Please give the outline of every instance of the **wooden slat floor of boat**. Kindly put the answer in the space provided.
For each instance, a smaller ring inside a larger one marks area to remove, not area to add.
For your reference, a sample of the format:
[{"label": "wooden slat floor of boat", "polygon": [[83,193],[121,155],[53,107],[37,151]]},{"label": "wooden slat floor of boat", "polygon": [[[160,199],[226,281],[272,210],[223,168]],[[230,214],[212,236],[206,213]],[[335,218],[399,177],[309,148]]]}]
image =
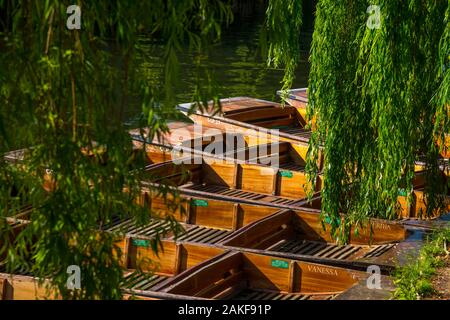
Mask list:
[{"label": "wooden slat floor of boat", "polygon": [[296,136],[301,137],[310,138],[311,136],[311,132],[303,128],[297,127],[293,127],[295,128],[280,129],[280,132]]},{"label": "wooden slat floor of boat", "polygon": [[168,276],[159,275],[153,274],[154,275],[137,272],[133,272],[126,276],[121,284],[121,289],[140,290],[149,290],[168,278]]},{"label": "wooden slat floor of boat", "polygon": [[[186,231],[176,237],[172,232],[166,238],[170,240],[187,242],[191,242],[209,244],[215,244],[229,235],[232,231],[221,229],[181,223],[180,224]],[[166,221],[153,219],[146,226],[136,226],[131,219],[124,220],[116,219],[114,223],[106,228],[107,231],[116,232],[122,232],[130,235],[151,237],[155,236],[157,232],[162,233],[170,231],[170,223]]]},{"label": "wooden slat floor of boat", "polygon": [[245,289],[232,298],[234,300],[330,300],[332,299],[337,295],[333,294],[309,294],[293,293],[273,292],[260,290],[250,289]]},{"label": "wooden slat floor of boat", "polygon": [[305,201],[303,199],[299,200],[295,200],[278,196],[275,196],[253,192],[241,190],[242,189],[233,189],[223,186],[214,185],[194,184],[188,184],[190,185],[181,186],[186,189],[190,189],[195,191],[199,191],[209,193],[216,195],[222,195],[226,196],[233,197],[244,200],[256,200],[269,203],[276,204],[280,204],[288,206],[294,205],[298,203],[302,203]]},{"label": "wooden slat floor of boat", "polygon": [[10,273],[7,269],[5,264],[1,264],[3,265],[0,265],[0,273],[8,274],[12,273],[11,274],[23,276],[33,276],[33,273],[28,269],[26,269],[23,267],[16,269],[11,272]]},{"label": "wooden slat floor of boat", "polygon": [[[352,260],[354,256],[364,250],[368,250],[366,246],[356,245],[347,245],[341,246],[322,242],[303,240],[284,240],[269,249],[271,251],[312,256],[322,258],[329,258],[341,260]],[[367,252],[363,253],[362,258],[368,258],[377,257],[383,254],[395,246],[395,244],[388,244],[386,245],[376,245],[371,247]]]},{"label": "wooden slat floor of boat", "polygon": [[173,240],[198,243],[215,244],[229,235],[231,231],[220,229],[201,226],[194,225],[192,226],[186,225],[186,232],[176,238],[173,236],[168,239]]},{"label": "wooden slat floor of boat", "polygon": [[279,164],[279,168],[281,169],[295,171],[304,171],[305,169],[305,167],[297,164],[293,162],[289,162],[287,163],[283,163]]}]

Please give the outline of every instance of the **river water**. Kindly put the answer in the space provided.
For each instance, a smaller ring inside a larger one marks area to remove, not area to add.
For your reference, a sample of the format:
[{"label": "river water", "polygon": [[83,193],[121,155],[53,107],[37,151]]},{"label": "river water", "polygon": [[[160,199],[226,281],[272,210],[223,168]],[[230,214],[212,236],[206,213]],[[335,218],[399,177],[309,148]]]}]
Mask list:
[{"label": "river water", "polygon": [[[261,26],[264,21],[264,11],[244,16],[237,16],[229,27],[223,30],[220,42],[210,47],[207,54],[202,61],[213,75],[213,79],[218,86],[218,92],[221,98],[244,96],[277,101],[276,91],[280,89],[283,76],[283,69],[266,68],[266,61],[261,57],[260,42],[259,38]],[[180,64],[178,85],[174,88],[176,103],[183,103],[192,101],[192,95],[196,79],[196,66],[192,56],[187,49],[179,55]],[[147,77],[148,84],[159,86],[164,72],[164,66],[161,51],[157,44],[148,43],[144,41],[143,48],[147,55],[142,61],[140,66]],[[311,32],[303,32],[300,38],[302,51],[299,64],[296,73],[296,77],[293,87],[306,87],[309,70],[308,54]],[[132,119],[139,110],[128,110],[127,116]]]}]

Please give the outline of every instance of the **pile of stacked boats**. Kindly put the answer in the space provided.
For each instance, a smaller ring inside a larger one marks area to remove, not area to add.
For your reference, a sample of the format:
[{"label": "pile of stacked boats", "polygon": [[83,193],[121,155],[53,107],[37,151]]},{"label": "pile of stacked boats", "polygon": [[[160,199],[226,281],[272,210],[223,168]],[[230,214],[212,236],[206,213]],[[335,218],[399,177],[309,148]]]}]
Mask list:
[{"label": "pile of stacked boats", "polygon": [[[221,112],[217,115],[212,108],[190,114],[193,123],[177,122],[169,123],[170,132],[148,142],[145,130],[130,131],[136,149],[144,148],[148,163],[139,202],[149,207],[155,215],[147,226],[135,225],[131,219],[117,219],[105,228],[106,232],[122,231],[116,245],[121,248],[125,279],[122,287],[126,298],[151,299],[210,299],[275,300],[335,299],[349,296],[349,292],[355,291],[354,297],[368,288],[367,281],[375,269],[385,279],[416,244],[419,235],[433,227],[434,222],[418,220],[427,209],[423,193],[425,183],[423,167],[418,162],[412,203],[408,203],[405,195],[399,194],[399,219],[395,221],[373,219],[355,235],[353,231],[347,245],[338,245],[330,235],[329,226],[321,220],[321,182],[320,175],[314,188],[315,194],[311,200],[307,199],[305,163],[310,133],[305,127],[307,96],[305,88],[290,91],[286,106],[273,102],[244,97],[221,99]],[[44,287],[36,285],[36,279],[28,273],[0,273],[0,299],[28,299],[43,298],[46,293]],[[175,211],[167,205],[167,200],[155,191],[161,183],[178,189],[180,204]],[[29,211],[10,220],[13,227],[18,232],[28,223]],[[156,235],[162,235],[162,248],[156,254],[152,243]],[[182,232],[173,232],[168,216],[177,220],[183,228]],[[450,210],[450,203],[446,208],[435,212],[434,219]],[[183,104],[178,108],[187,114],[192,104]],[[323,160],[319,157],[319,168]]]}]

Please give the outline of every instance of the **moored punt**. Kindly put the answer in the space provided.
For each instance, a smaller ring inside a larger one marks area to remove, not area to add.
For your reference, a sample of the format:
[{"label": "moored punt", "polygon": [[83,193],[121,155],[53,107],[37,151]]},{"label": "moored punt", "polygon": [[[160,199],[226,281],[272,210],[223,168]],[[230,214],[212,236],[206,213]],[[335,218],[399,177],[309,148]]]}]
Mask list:
[{"label": "moored punt", "polygon": [[158,292],[160,288],[173,277],[182,272],[200,265],[205,261],[226,251],[221,248],[190,243],[179,243],[169,240],[162,240],[161,247],[157,255],[145,239],[127,236],[117,245],[122,245],[123,258],[125,271],[125,276],[121,287],[124,293],[138,295],[140,291],[149,291]]},{"label": "moored punt", "polygon": [[[267,219],[270,220],[279,214],[285,217],[291,215],[290,220],[295,221],[295,225],[302,230],[302,234],[309,239],[318,240],[332,241],[329,232],[329,227],[323,229],[320,217],[320,208],[314,208],[317,203],[317,199],[312,201],[311,207],[303,207],[296,209],[281,209],[268,206],[234,202],[221,199],[214,199],[197,196],[197,197],[188,196],[181,194],[181,206],[185,206],[185,215],[181,214],[180,209],[172,213],[164,206],[164,202],[160,196],[152,196],[150,191],[143,189],[143,198],[147,199],[142,201],[150,202],[149,207],[161,217],[171,214],[178,221],[193,225],[236,231]],[[351,244],[359,244],[366,245],[370,244],[377,245],[398,242],[405,240],[409,233],[405,227],[399,222],[372,218],[368,220],[367,225],[358,227],[358,235],[351,233],[350,238]],[[236,232],[227,237],[224,241],[232,237]]]},{"label": "moored punt", "polygon": [[179,222],[189,225],[194,225],[225,230],[234,231],[248,224],[273,214],[279,210],[278,208],[265,206],[234,202],[208,198],[199,196],[194,197],[181,194],[178,206],[172,211],[168,209],[166,203],[162,197],[152,192],[147,188],[143,188],[141,199],[138,200],[140,204],[144,204],[158,217],[164,218],[169,215]]},{"label": "moored punt", "polygon": [[427,218],[436,218],[442,215],[450,212],[450,194],[445,195],[441,195],[443,203],[441,207],[437,208],[429,215],[427,213],[427,199],[426,199],[424,187],[419,187],[413,189],[412,195],[412,199],[408,204],[408,195],[400,191],[398,199],[400,206],[399,217],[406,218],[416,218],[420,219]]},{"label": "moored punt", "polygon": [[[218,161],[197,161],[196,164],[178,165],[168,162],[147,167],[148,180],[143,185],[151,186],[155,183],[157,184],[163,181],[170,183],[186,196],[201,197],[216,199],[221,199],[234,202],[270,206],[279,208],[296,209],[307,207],[321,209],[321,198],[318,194],[309,201],[305,199],[305,190],[304,185],[306,178],[303,172],[299,172],[268,167],[248,163],[244,164],[238,163],[225,163]],[[402,193],[402,189],[399,189],[399,218],[425,218],[426,204],[423,190],[425,181],[423,172],[417,172],[414,181],[413,201],[408,204],[407,195]],[[436,217],[449,211],[450,196],[446,195],[445,200],[445,207],[435,211],[432,217]],[[321,190],[320,176],[316,186],[316,192]]]},{"label": "moored punt", "polygon": [[[156,292],[159,285],[173,276],[185,270],[195,266],[225,251],[225,249],[208,245],[204,242],[198,243],[194,241],[174,242],[173,235],[161,240],[156,247],[159,251],[155,252],[151,242],[159,230],[165,227],[153,221],[144,226],[133,225],[123,229],[121,223],[113,223],[104,230],[108,232],[124,231],[129,233],[118,235],[115,244],[118,250],[124,271],[124,281],[121,285],[128,299],[132,295],[139,295],[139,291],[143,290]],[[44,280],[44,284],[39,284],[38,279],[30,272],[23,270],[16,270],[9,274],[4,261],[0,266],[0,299],[12,300],[59,299],[54,290],[47,290],[48,281]],[[18,230],[12,234],[15,238],[23,228],[16,227],[17,220],[11,225]],[[25,226],[29,221],[24,223],[20,220]],[[156,294],[156,298],[162,298]]]},{"label": "moored punt", "polygon": [[[296,141],[304,141],[309,138],[309,134],[308,130],[304,129],[305,122],[302,116],[298,113],[296,109],[289,106],[282,107],[279,103],[247,97],[235,97],[220,100],[221,108],[219,115],[215,114],[215,111],[210,104],[208,109],[203,112],[198,111],[191,116],[194,122],[229,130],[235,129],[241,131],[243,127],[245,129],[259,130],[263,128],[268,130],[266,132],[270,134],[272,129],[276,129],[280,130],[280,137]],[[179,110],[185,113],[189,111],[192,103],[186,103],[178,106]]]},{"label": "moored punt", "polygon": [[450,157],[450,134],[445,134],[445,140],[444,142],[440,141],[439,140],[439,144],[438,142],[439,147],[442,147],[441,156],[444,158],[449,159]]},{"label": "moored punt", "polygon": [[[217,128],[228,133],[236,132],[259,140],[258,144],[266,143],[274,141],[285,141],[290,142],[305,150],[304,155],[307,152],[310,135],[310,131],[304,128],[305,124],[305,120],[295,107],[289,106],[283,106],[274,102],[245,97],[235,97],[237,98],[220,99],[221,111],[217,115],[211,104],[204,112],[198,111],[188,116],[196,123]],[[192,103],[186,103],[178,106],[178,109],[187,115],[191,107]],[[323,158],[319,157],[319,167],[321,164]]]},{"label": "moored punt", "polygon": [[[39,298],[43,299],[48,295],[54,295],[54,292],[48,291],[45,286],[46,282],[42,284],[38,284],[38,278],[33,277],[31,273],[25,270],[16,270],[13,275],[7,271],[5,260],[6,256],[0,256],[0,300],[34,300]],[[22,232],[30,222],[28,219],[29,210],[24,210],[24,212],[19,214],[14,217],[9,217],[5,218],[6,222],[9,226],[9,233],[8,235],[10,243],[13,243],[21,231]],[[0,248],[6,244],[0,242]]]},{"label": "moored punt", "polygon": [[173,278],[160,288],[160,292],[188,296],[211,299],[260,300],[301,300],[332,299],[349,288],[360,280],[365,278],[367,273],[325,265],[306,262],[300,260],[288,259],[245,252],[227,252],[204,263],[197,268],[188,270]]},{"label": "moored punt", "polygon": [[[440,195],[442,201],[442,205],[434,210],[430,215],[427,215],[427,201],[425,195],[424,186],[415,186],[411,195],[411,201],[408,203],[408,195],[405,190],[400,188],[398,192],[398,219],[403,219],[401,223],[409,224],[407,220],[426,219],[435,219],[450,212],[450,195]],[[321,197],[318,195],[313,197],[312,201],[304,201],[300,206],[318,209],[321,209]],[[433,223],[428,226],[432,228]],[[426,228],[426,225],[421,226]]]},{"label": "moored punt", "polygon": [[134,148],[138,150],[143,149],[145,143],[145,149],[147,160],[149,164],[167,161],[195,155],[210,155],[222,157],[227,153],[232,157],[236,150],[243,149],[258,144],[258,140],[250,138],[238,133],[228,133],[216,128],[177,121],[168,123],[169,132],[161,134],[159,137],[155,137],[149,141],[147,129],[143,129],[142,133],[140,128],[128,131],[132,138]]},{"label": "moored punt", "polygon": [[[365,225],[361,225],[358,229],[358,235],[354,234],[355,228],[350,231],[348,246],[337,246],[330,235],[330,229],[328,225],[323,229],[320,214],[320,209],[302,208],[295,210],[276,209],[272,207],[197,197],[189,197],[181,195],[185,200],[185,209],[186,213],[183,217],[178,211],[175,216],[181,221],[188,221],[192,224],[197,224],[196,234],[183,236],[173,240],[211,244],[218,246],[224,246],[234,250],[254,251],[260,253],[290,257],[301,258],[306,261],[319,262],[356,269],[365,269],[376,261],[377,265],[382,266],[383,271],[389,271],[392,267],[393,260],[396,256],[395,248],[398,242],[405,240],[411,234],[401,223],[378,219],[370,219]],[[145,193],[145,197],[156,204],[150,207],[157,212],[162,202],[157,196],[152,198],[149,193]],[[222,238],[216,242],[214,236],[208,235],[208,228],[212,229],[221,228],[216,233]],[[228,231],[228,235],[224,236],[224,229]],[[214,240],[208,243],[211,236]],[[198,241],[193,237],[199,237]]]},{"label": "moored punt", "polygon": [[[147,167],[144,185],[165,182],[171,184],[184,194],[196,196],[205,196],[209,198],[215,198],[253,204],[265,205],[284,208],[289,208],[302,205],[305,201],[302,197],[305,193],[304,185],[305,179],[305,172],[297,172],[248,163],[241,163],[221,161],[212,161],[207,157],[203,157],[192,164],[177,165],[170,161],[153,165]],[[319,180],[316,188],[321,188]]]},{"label": "moored punt", "polygon": [[[236,250],[242,250],[262,254],[294,259],[301,259],[305,261],[324,263],[348,268],[366,270],[371,265],[377,264],[383,271],[388,272],[394,268],[395,259],[397,255],[396,249],[397,243],[406,239],[408,232],[404,227],[398,224],[376,219],[372,219],[366,227],[361,227],[357,236],[353,227],[349,234],[349,241],[347,245],[339,245],[330,237],[330,228],[323,229],[321,223],[318,212],[312,209],[304,209],[302,210],[282,210],[275,214],[250,224],[235,232],[222,243],[225,247]],[[372,228],[373,233],[369,232]]]}]

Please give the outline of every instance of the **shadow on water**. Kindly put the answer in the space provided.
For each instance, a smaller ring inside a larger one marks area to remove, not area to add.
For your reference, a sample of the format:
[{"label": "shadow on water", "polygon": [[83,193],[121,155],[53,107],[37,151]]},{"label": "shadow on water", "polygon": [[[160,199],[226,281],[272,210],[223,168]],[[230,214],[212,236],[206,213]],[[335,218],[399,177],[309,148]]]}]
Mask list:
[{"label": "shadow on water", "polygon": [[[266,68],[266,61],[261,57],[260,40],[260,31],[264,22],[265,12],[265,6],[256,6],[241,11],[235,15],[233,23],[227,28],[223,30],[220,42],[211,46],[201,57],[202,64],[209,70],[217,87],[217,91],[221,98],[236,96],[249,96],[262,99],[277,100],[276,91],[280,89],[283,76],[283,69]],[[164,64],[162,47],[158,44],[144,38],[141,48],[145,55],[140,62],[140,72],[144,73],[150,86],[162,86],[164,73]],[[179,56],[180,65],[178,82],[174,90],[176,103],[183,103],[192,101],[193,92],[197,79],[197,69],[194,58],[187,47]],[[302,51],[299,65],[296,72],[296,77],[293,87],[306,87],[309,71],[308,55],[312,33],[310,28],[304,27],[309,31],[301,33],[300,40]],[[127,112],[128,119],[135,117],[140,111],[139,107],[131,107]],[[306,16],[306,21],[312,17]]]}]

